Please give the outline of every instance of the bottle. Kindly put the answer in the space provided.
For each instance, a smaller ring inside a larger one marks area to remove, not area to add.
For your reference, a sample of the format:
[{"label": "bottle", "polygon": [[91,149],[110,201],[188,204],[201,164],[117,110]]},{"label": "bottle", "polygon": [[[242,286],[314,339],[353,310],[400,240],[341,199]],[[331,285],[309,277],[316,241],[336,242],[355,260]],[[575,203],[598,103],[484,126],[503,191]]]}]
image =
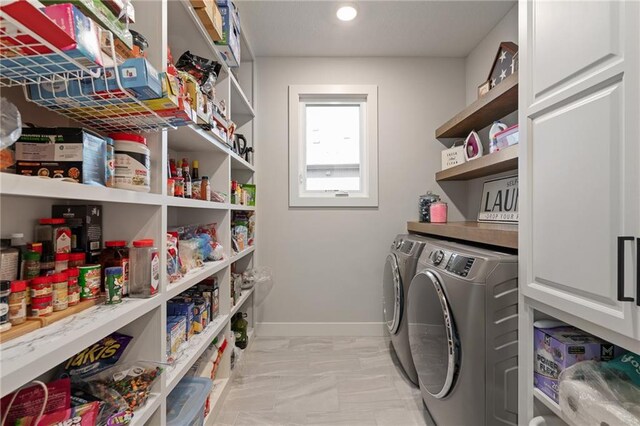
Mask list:
[{"label": "bottle", "polygon": [[182,173],[185,180],[185,191],[184,197],[187,198],[192,198],[192,180],[191,175],[189,169],[189,163],[187,159],[183,157],[182,164]]},{"label": "bottle", "polygon": [[192,169],[192,180],[196,180],[199,179],[199,162],[198,160],[194,160],[193,162]]},{"label": "bottle", "polygon": [[490,141],[489,145],[489,149],[490,153],[493,153],[499,151],[497,144],[497,140],[495,136],[498,133],[506,129],[508,127],[500,121],[494,121],[490,129],[489,134]]},{"label": "bottle", "polygon": [[129,277],[129,293],[131,297],[146,298],[157,294],[159,285],[160,275],[160,262],[158,249],[154,245],[154,241],[150,239],[133,241],[133,246],[130,250],[129,266],[130,270]]},{"label": "bottle", "polygon": [[211,200],[210,193],[209,180],[208,176],[203,176],[201,180],[200,193],[201,199],[206,201],[210,201]]},{"label": "bottle", "polygon": [[248,326],[248,322],[243,318],[247,315],[241,312],[236,315],[236,319],[232,325],[232,330],[234,331],[236,340],[235,345],[241,349],[245,349],[248,345],[248,336],[247,332]]}]

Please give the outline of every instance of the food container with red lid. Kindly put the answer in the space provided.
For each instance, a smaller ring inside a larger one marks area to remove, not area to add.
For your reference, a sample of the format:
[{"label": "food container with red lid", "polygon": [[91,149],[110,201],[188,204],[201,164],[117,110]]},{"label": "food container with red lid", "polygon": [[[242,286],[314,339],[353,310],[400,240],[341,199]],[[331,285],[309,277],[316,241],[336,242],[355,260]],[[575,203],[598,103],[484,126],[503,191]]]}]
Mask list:
[{"label": "food container with red lid", "polygon": [[55,272],[58,273],[68,269],[69,265],[70,254],[68,253],[56,253],[54,257],[55,261]]},{"label": "food container with red lid", "polygon": [[26,321],[26,304],[27,282],[26,280],[17,280],[11,282],[10,288],[11,292],[9,296],[8,304],[9,310],[9,320],[12,325],[17,325]]},{"label": "food container with red lid", "polygon": [[70,253],[68,267],[71,268],[75,268],[79,266],[83,266],[85,264],[86,260],[86,254],[81,252],[72,252],[74,253]]},{"label": "food container with red lid", "polygon": [[68,305],[73,306],[78,304],[80,299],[80,291],[78,283],[79,272],[79,268],[70,268],[64,272],[66,272],[68,276]]},{"label": "food container with red lid", "polygon": [[64,310],[68,308],[68,274],[65,272],[59,272],[61,273],[56,273],[50,276],[52,285],[53,307],[53,311],[60,311]]},{"label": "food container with red lid", "polygon": [[35,297],[31,299],[31,307],[29,317],[33,317],[33,318],[49,316],[53,311],[53,304],[52,306],[53,297],[51,295],[47,296]]},{"label": "food container with red lid", "polygon": [[133,242],[133,246],[130,251],[129,293],[131,297],[151,297],[157,293],[160,279],[160,262],[158,249],[154,245],[154,240],[149,239],[138,240]]},{"label": "food container with red lid", "polygon": [[118,188],[142,192],[150,192],[150,151],[146,144],[146,139],[141,135],[130,133],[113,133],[108,136],[114,140],[115,150],[115,187]]},{"label": "food container with red lid", "polygon": [[54,253],[69,253],[71,250],[71,231],[69,227],[65,225],[65,218],[40,218],[35,229],[35,240],[43,244],[43,252],[47,254]]},{"label": "food container with red lid", "polygon": [[37,277],[31,280],[30,289],[31,299],[46,296],[51,296],[52,292],[52,287],[51,276],[44,276],[40,277]]}]

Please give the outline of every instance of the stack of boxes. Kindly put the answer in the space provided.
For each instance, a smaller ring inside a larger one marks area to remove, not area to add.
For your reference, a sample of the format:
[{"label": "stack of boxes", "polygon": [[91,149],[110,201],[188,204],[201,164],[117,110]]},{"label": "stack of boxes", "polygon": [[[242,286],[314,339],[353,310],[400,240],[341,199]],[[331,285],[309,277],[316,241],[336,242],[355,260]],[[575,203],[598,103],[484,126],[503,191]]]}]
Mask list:
[{"label": "stack of boxes", "polygon": [[231,0],[217,0],[217,5],[223,18],[223,35],[222,40],[215,42],[219,47],[219,51],[229,67],[239,67],[241,55],[240,38],[241,30],[239,14],[237,8]]},{"label": "stack of boxes", "polygon": [[191,4],[210,37],[214,41],[218,41],[222,39],[223,35],[223,19],[221,13],[216,4],[216,0],[191,0]]}]

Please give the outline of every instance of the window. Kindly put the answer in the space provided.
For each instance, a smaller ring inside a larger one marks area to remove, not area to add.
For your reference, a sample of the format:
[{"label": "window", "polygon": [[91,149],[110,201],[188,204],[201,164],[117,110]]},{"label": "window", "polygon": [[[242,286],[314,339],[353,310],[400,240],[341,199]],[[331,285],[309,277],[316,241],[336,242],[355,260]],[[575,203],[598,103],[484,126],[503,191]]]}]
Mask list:
[{"label": "window", "polygon": [[331,85],[323,86],[297,86],[289,86],[289,162],[290,188],[289,205],[293,207],[374,207],[378,206],[377,173],[377,151],[378,145],[377,122],[377,86],[366,85],[348,86]]}]

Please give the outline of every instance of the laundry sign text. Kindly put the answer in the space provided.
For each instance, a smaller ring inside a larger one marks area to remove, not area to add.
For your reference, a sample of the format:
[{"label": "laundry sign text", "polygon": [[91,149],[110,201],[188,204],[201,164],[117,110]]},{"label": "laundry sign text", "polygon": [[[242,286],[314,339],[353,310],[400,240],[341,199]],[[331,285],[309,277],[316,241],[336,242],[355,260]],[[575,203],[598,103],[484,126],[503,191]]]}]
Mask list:
[{"label": "laundry sign text", "polygon": [[478,219],[479,222],[490,222],[517,223],[519,219],[518,208],[518,176],[510,176],[508,177],[486,181],[483,186],[483,194]]}]

